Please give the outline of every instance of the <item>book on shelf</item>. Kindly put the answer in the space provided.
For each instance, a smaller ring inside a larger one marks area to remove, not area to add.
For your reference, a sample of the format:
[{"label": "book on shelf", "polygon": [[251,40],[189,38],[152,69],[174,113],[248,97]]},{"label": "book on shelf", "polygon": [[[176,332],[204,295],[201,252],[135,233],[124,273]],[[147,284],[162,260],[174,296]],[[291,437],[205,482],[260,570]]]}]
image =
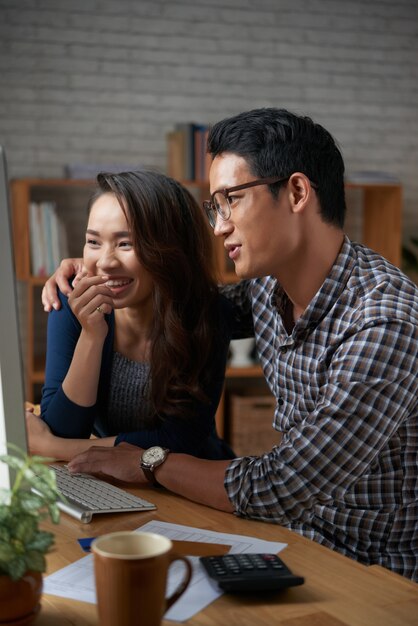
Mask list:
[{"label": "book on shelf", "polygon": [[185,166],[186,160],[186,150],[185,135],[183,131],[179,130],[175,130],[167,133],[167,170],[169,175],[176,180],[184,180],[186,177],[186,170]]},{"label": "book on shelf", "polygon": [[167,133],[167,166],[168,174],[177,180],[200,181],[207,181],[209,176],[210,158],[206,151],[207,139],[209,128],[207,125],[188,122],[176,124],[175,129]]},{"label": "book on shelf", "polygon": [[43,224],[41,207],[39,203],[35,202],[31,202],[29,206],[29,217],[30,239],[31,269],[32,275],[37,276],[47,276],[46,266],[45,243],[45,234],[43,230]]},{"label": "book on shelf", "polygon": [[195,152],[195,175],[194,179],[200,181],[209,181],[209,171],[212,159],[206,148],[209,131],[209,129],[206,125],[198,128],[196,128],[194,136],[195,140],[194,148]]},{"label": "book on shelf", "polygon": [[176,130],[182,132],[184,136],[184,179],[189,180],[195,180],[194,165],[194,123],[177,123],[176,126]]},{"label": "book on shelf", "polygon": [[31,202],[29,208],[30,242],[31,264],[31,269],[32,275],[37,276],[44,277],[53,273],[58,266],[62,258],[68,257],[68,245],[66,232],[64,224],[57,214],[55,203],[51,202]]}]

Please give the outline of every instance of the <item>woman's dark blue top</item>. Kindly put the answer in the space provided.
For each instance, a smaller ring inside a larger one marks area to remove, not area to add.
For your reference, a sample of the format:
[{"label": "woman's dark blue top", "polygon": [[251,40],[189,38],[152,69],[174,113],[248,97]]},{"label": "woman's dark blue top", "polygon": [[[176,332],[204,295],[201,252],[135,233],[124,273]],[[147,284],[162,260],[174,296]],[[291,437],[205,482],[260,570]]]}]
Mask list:
[{"label": "woman's dark blue top", "polygon": [[[69,306],[67,297],[59,293],[62,309],[50,313],[48,318],[46,371],[41,403],[41,416],[55,435],[66,438],[88,438],[93,434],[103,437],[116,435],[105,431],[100,417],[104,415],[109,390],[112,367],[115,321],[114,314],[106,315],[109,331],[104,343],[96,405],[86,407],[80,406],[69,400],[62,388],[62,383],[69,369],[81,331],[81,326]],[[125,441],[145,449],[154,445],[166,447],[175,452],[187,453],[197,457],[209,459],[227,459],[235,457],[232,450],[216,433],[215,422],[216,410],[222,393],[229,343],[231,337],[232,319],[229,303],[223,296],[219,296],[220,316],[220,328],[216,343],[213,347],[211,362],[207,365],[213,374],[209,377],[210,381],[203,390],[208,399],[207,403],[192,399],[193,410],[191,417],[184,418],[167,414],[158,419],[157,425],[151,429],[117,433],[115,445]]]}]

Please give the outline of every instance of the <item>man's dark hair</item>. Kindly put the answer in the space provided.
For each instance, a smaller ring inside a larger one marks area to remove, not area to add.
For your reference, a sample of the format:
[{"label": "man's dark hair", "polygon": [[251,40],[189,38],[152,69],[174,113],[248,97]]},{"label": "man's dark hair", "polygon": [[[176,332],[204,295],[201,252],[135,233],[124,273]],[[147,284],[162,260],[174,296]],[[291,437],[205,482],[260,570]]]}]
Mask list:
[{"label": "man's dark hair", "polygon": [[[344,164],[341,152],[331,134],[324,128],[308,117],[294,114],[284,109],[270,108],[261,108],[242,113],[220,121],[213,126],[209,133],[207,149],[213,158],[225,152],[231,152],[244,158],[248,164],[251,172],[256,178],[275,176],[285,178],[296,172],[304,173],[318,187],[317,192],[321,208],[321,214],[324,221],[343,228],[346,208],[344,188]],[[278,186],[270,185],[272,195],[278,194]]]}]

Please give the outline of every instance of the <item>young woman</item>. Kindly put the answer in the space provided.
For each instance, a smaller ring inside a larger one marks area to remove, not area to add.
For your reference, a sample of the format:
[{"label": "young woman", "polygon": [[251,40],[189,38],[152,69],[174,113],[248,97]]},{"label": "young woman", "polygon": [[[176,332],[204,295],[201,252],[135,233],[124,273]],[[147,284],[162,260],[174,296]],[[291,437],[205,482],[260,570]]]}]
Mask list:
[{"label": "young woman", "polygon": [[145,448],[155,445],[209,459],[233,458],[233,452],[216,434],[214,417],[222,389],[230,335],[230,315],[227,302],[219,295],[213,273],[212,244],[204,215],[190,193],[174,180],[154,171],[141,170],[116,174],[99,174],[97,191],[90,202],[83,258],[84,270],[73,282],[73,290],[68,298],[60,293],[61,309],[50,312],[48,324],[46,378],[41,401],[41,418],[27,414],[30,450],[66,461],[93,445],[113,446],[123,441]]}]

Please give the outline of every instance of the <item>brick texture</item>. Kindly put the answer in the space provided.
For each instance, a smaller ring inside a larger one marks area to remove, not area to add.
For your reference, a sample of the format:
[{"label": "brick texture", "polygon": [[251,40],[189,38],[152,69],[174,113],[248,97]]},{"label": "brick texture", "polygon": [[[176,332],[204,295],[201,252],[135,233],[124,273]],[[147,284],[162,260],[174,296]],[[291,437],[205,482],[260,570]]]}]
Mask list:
[{"label": "brick texture", "polygon": [[373,169],[386,170],[398,176],[404,187],[404,226],[406,237],[413,231],[418,237],[418,3],[414,0],[350,0],[346,3],[334,0],[70,0],[0,0],[0,141],[7,147],[10,176],[62,176],[65,164],[77,162],[144,164],[166,169],[166,134],[176,122],[191,121],[209,123],[248,108],[276,105],[307,114],[324,124],[341,144],[348,170]]}]

